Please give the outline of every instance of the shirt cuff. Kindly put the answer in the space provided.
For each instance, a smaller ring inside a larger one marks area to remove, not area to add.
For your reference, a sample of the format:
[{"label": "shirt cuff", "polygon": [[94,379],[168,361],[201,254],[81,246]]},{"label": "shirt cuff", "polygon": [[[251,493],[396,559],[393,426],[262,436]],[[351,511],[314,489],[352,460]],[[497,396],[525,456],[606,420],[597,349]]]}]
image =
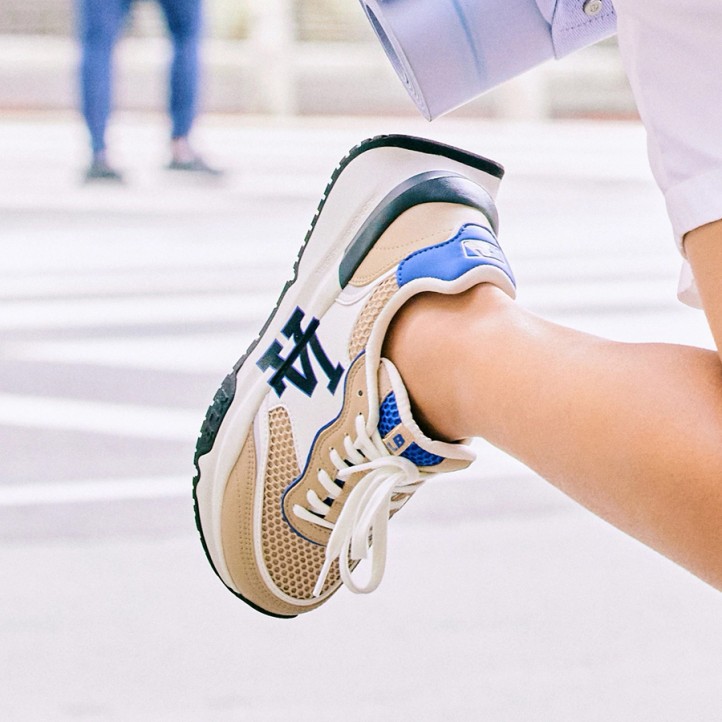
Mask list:
[{"label": "shirt cuff", "polygon": [[542,15],[548,18],[551,12],[551,31],[555,57],[559,59],[575,51],[592,44],[612,35],[616,32],[616,14],[611,0],[558,0],[554,2],[547,0],[536,0]]},{"label": "shirt cuff", "polygon": [[668,212],[679,248],[683,253],[683,241],[685,234],[694,229],[712,222],[722,219],[722,194],[720,190],[722,186],[722,167],[693,177],[672,186],[665,191],[665,198]]},{"label": "shirt cuff", "polygon": [[[716,169],[686,180],[671,187],[664,194],[677,245],[684,256],[684,237],[686,233],[706,224],[722,219],[722,195],[719,191],[722,186],[722,169]],[[680,273],[677,296],[686,305],[696,308],[703,308],[691,268],[685,259]]]}]

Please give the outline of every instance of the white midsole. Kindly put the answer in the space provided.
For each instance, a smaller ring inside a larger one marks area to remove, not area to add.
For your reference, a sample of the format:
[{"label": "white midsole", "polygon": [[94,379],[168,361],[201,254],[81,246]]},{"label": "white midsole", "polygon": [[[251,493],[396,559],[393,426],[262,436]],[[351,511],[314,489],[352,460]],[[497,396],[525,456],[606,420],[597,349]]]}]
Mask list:
[{"label": "white midsole", "polygon": [[299,305],[310,316],[321,318],[341,291],[339,280],[339,265],[348,246],[370,213],[392,190],[412,176],[428,171],[443,170],[458,172],[473,180],[494,196],[500,181],[496,177],[445,157],[389,146],[382,146],[365,151],[351,161],[338,176],[323,207],[299,264],[296,282],[289,287],[273,319],[237,374],[237,389],[243,389],[243,396],[234,397],[219,428],[211,450],[197,461],[200,473],[196,493],[200,521],[207,550],[215,569],[227,586],[236,589],[224,558],[221,534],[221,517],[224,494],[228,479],[250,431],[259,407],[269,390],[265,376],[259,372],[256,363],[273,339],[277,338],[293,310]]}]

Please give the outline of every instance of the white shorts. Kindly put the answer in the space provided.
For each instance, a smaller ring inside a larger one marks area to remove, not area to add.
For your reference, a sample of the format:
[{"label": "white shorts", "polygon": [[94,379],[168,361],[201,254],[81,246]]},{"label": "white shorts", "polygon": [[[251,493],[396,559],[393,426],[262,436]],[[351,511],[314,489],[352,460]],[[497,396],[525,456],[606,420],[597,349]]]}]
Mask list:
[{"label": "white shorts", "polygon": [[[617,17],[619,44],[626,70],[647,135],[651,169],[664,195],[675,238],[684,255],[683,242],[686,233],[698,227],[722,218],[722,3],[717,0],[614,0]],[[680,279],[679,298],[690,305],[700,306],[690,267],[686,263]]]}]

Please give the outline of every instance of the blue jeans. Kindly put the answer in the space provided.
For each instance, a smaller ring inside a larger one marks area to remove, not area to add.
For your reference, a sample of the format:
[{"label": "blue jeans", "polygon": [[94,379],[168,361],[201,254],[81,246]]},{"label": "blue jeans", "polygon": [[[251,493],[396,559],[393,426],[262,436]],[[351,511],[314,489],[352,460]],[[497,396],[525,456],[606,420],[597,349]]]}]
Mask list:
[{"label": "blue jeans", "polygon": [[[105,150],[105,132],[112,105],[112,57],[115,44],[122,32],[133,0],[77,0],[79,36],[82,48],[80,74],[82,112],[90,134],[93,153]],[[173,53],[169,81],[169,112],[172,122],[172,138],[187,137],[196,116],[198,88],[198,49],[201,30],[201,0],[158,0],[165,16],[173,47]]]}]

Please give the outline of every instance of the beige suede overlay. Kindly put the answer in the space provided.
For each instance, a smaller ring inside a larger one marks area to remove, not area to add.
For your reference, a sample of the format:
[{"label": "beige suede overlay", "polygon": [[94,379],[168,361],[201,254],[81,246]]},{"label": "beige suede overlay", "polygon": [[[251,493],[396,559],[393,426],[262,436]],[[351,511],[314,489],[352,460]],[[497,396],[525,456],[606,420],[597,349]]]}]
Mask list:
[{"label": "beige suede overlay", "polygon": [[[303,539],[292,531],[281,517],[281,497],[286,487],[299,472],[288,414],[283,407],[277,407],[269,412],[269,445],[260,532],[265,567],[273,582],[284,594],[299,600],[310,600],[324,560],[325,549]],[[308,611],[321,603],[303,606],[297,606],[281,600],[269,590],[259,571],[253,544],[254,532],[254,512],[253,507],[257,467],[253,437],[251,433],[230,476],[223,502],[222,533],[224,555],[233,581],[242,597],[274,614],[291,615]],[[338,564],[334,564],[324,588],[324,593],[339,586]]]},{"label": "beige suede overlay", "polygon": [[471,207],[452,203],[425,203],[413,207],[401,214],[378,239],[373,248],[354,274],[350,282],[352,286],[364,286],[375,280],[396,266],[400,260],[414,251],[450,239],[465,223],[478,223],[489,228],[490,224],[482,212]]},{"label": "beige suede overlay", "polygon": [[[366,417],[368,413],[368,402],[366,396],[365,355],[361,355],[353,362],[348,372],[343,408],[338,418],[320,433],[314,446],[314,453],[304,474],[296,485],[289,491],[284,500],[284,511],[287,516],[303,535],[325,546],[330,535],[330,530],[298,518],[293,511],[293,507],[297,504],[302,507],[307,506],[306,495],[309,490],[314,490],[320,499],[324,500],[328,495],[318,479],[319,470],[324,469],[333,480],[337,477],[337,471],[330,458],[329,452],[333,447],[344,458],[344,438],[347,434],[355,439],[355,419],[360,414]],[[325,518],[331,523],[335,522],[348,495],[363,474],[353,475],[346,483],[340,495],[334,502]]]},{"label": "beige suede overlay", "polygon": [[375,288],[358,317],[351,334],[348,351],[350,359],[354,359],[366,347],[374,324],[380,313],[399,288],[395,276],[389,276]]}]

